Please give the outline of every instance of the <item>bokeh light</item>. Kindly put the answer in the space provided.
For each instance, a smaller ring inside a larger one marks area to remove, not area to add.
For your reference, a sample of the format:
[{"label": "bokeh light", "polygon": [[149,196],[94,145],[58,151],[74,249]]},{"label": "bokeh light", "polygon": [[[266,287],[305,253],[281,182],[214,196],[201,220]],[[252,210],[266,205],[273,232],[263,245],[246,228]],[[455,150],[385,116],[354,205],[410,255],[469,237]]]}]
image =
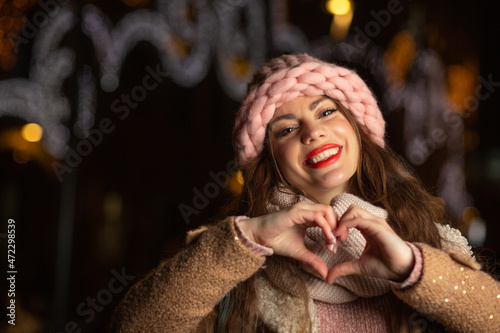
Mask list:
[{"label": "bokeh light", "polygon": [[[462,113],[475,111],[475,109],[470,109],[471,105],[474,106],[469,100],[475,98],[475,88],[480,84],[477,79],[478,75],[478,67],[470,63],[463,65],[454,64],[446,67],[446,75],[448,96],[452,107],[455,110]],[[478,105],[479,101],[476,102]]]},{"label": "bokeh light", "polygon": [[464,224],[465,229],[464,231],[467,236],[468,240],[472,246],[481,246],[485,242],[487,234],[487,228],[486,223],[481,217],[477,207],[469,206],[464,209],[462,216],[462,220]]},{"label": "bokeh light", "polygon": [[351,6],[350,1],[346,0],[330,0],[326,2],[326,7],[327,11],[334,15],[344,15],[348,13],[351,9]]},{"label": "bokeh light", "polygon": [[417,50],[417,45],[413,36],[409,30],[403,30],[395,35],[391,41],[384,55],[384,63],[386,67],[388,77],[387,79],[390,84],[395,85],[404,85],[406,78],[415,58]]},{"label": "bokeh light", "polygon": [[330,33],[332,37],[338,40],[345,40],[349,32],[353,17],[354,14],[351,6],[346,13],[342,15],[334,15],[332,21],[330,29]]},{"label": "bokeh light", "polygon": [[244,179],[241,171],[238,171],[237,173],[231,176],[229,184],[229,189],[231,193],[236,194],[240,194],[242,191],[244,183]]},{"label": "bokeh light", "polygon": [[22,129],[22,136],[26,141],[31,142],[39,142],[41,139],[43,134],[43,130],[41,126],[35,123],[31,123],[24,125]]}]

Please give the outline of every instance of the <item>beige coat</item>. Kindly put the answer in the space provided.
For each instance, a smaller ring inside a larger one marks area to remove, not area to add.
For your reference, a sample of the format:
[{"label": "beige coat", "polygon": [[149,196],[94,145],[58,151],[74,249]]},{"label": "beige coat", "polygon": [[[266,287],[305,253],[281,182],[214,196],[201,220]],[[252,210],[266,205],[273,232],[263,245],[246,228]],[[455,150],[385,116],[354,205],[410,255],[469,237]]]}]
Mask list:
[{"label": "beige coat", "polygon": [[[265,257],[257,256],[241,243],[234,228],[233,218],[227,218],[216,225],[210,226],[191,234],[192,241],[190,245],[171,259],[163,262],[145,278],[131,288],[116,310],[111,329],[111,333],[166,332],[193,332],[202,319],[212,313],[215,306],[231,289],[257,272],[265,262]],[[450,331],[467,332],[500,332],[500,283],[480,270],[480,265],[465,254],[453,250],[441,251],[424,244],[416,243],[417,247],[422,251],[423,265],[421,279],[410,288],[399,290],[393,288],[394,294],[416,310],[430,315]]]}]

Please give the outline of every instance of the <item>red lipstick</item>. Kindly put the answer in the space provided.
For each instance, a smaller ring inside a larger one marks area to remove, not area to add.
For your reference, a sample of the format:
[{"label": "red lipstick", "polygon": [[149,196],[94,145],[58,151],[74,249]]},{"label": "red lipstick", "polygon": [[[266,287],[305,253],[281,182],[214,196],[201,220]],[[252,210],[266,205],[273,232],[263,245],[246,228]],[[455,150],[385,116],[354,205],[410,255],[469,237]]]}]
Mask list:
[{"label": "red lipstick", "polygon": [[[342,146],[337,144],[326,144],[313,150],[308,154],[302,164],[306,167],[311,168],[322,168],[330,165],[336,162],[340,158],[342,151]],[[315,163],[307,163],[310,159],[319,154],[327,150],[332,149],[336,149],[334,148],[339,148],[339,150],[336,154],[332,155],[326,159]]]}]

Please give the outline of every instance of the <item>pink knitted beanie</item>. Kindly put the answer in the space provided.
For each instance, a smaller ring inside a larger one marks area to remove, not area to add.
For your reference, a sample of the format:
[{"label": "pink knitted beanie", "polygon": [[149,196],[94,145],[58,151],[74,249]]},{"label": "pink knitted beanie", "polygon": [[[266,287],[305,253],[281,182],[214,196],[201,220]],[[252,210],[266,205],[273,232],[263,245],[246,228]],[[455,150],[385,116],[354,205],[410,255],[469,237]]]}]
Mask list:
[{"label": "pink knitted beanie", "polygon": [[372,93],[361,78],[352,70],[319,60],[308,55],[286,55],[273,59],[264,65],[255,75],[249,86],[247,95],[243,101],[236,118],[234,128],[235,148],[239,166],[244,169],[252,159],[256,158],[263,150],[266,133],[266,128],[273,116],[276,108],[289,101],[301,96],[316,96],[325,95],[337,100],[352,113],[360,127],[380,146],[384,146],[385,123],[376,101]]}]

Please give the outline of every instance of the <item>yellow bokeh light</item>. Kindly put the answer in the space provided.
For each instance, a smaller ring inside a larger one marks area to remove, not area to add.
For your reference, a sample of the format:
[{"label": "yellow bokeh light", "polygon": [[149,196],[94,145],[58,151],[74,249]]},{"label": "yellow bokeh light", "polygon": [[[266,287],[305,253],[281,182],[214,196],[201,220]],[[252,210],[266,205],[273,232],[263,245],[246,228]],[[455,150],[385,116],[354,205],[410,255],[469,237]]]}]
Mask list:
[{"label": "yellow bokeh light", "polygon": [[334,15],[332,21],[330,31],[331,36],[336,39],[340,41],[341,40],[345,40],[349,32],[349,31],[353,16],[353,11],[351,7],[350,9],[346,14],[342,15]]},{"label": "yellow bokeh light", "polygon": [[236,194],[241,194],[243,188],[244,182],[243,176],[241,171],[238,171],[237,173],[231,176],[229,184],[229,189],[231,193]]},{"label": "yellow bokeh light", "polygon": [[246,78],[249,74],[253,72],[253,69],[248,59],[240,58],[238,59],[231,59],[231,65],[232,71],[234,75],[240,78]]},{"label": "yellow bokeh light", "polygon": [[347,14],[350,10],[351,9],[351,5],[349,1],[347,0],[328,0],[326,3],[326,8],[331,14],[338,15],[343,15]]},{"label": "yellow bokeh light", "polygon": [[31,142],[39,142],[41,139],[43,134],[43,130],[41,126],[35,123],[29,123],[25,125],[24,125],[22,129],[22,136],[26,141]]},{"label": "yellow bokeh light", "polygon": [[244,179],[243,175],[241,171],[238,171],[236,174],[236,179],[238,183],[242,186],[244,185]]}]

